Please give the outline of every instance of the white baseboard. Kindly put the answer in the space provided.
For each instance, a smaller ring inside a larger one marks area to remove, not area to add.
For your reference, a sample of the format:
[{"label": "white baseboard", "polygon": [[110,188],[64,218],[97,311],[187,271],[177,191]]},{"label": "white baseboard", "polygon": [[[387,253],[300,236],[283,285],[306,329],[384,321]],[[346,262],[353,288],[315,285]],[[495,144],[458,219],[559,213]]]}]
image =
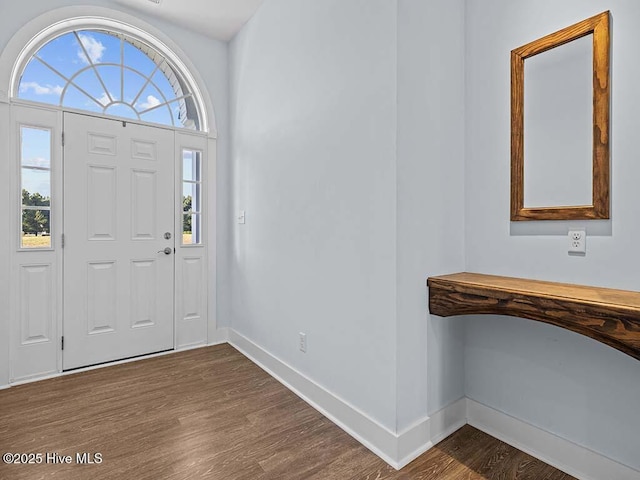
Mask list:
[{"label": "white baseboard", "polygon": [[466,423],[465,398],[429,417],[422,420],[400,434],[396,434],[341,398],[317,384],[300,372],[296,370],[237,332],[229,329],[229,343],[289,389],[394,468],[399,469],[433,446],[437,442],[455,431]]},{"label": "white baseboard", "polygon": [[396,465],[396,438],[395,434],[337,396],[316,384],[305,376],[234,330],[229,331],[229,343],[264,370],[309,404],[392,466]]},{"label": "white baseboard", "polygon": [[408,464],[466,424],[466,398],[462,398],[428,417],[426,417],[402,432],[398,436],[398,467],[401,468]]},{"label": "white baseboard", "polygon": [[467,398],[467,415],[468,423],[478,429],[539,459],[552,466],[581,480],[600,480],[604,479],[627,480],[640,480],[640,472],[593,451],[508,415]]}]

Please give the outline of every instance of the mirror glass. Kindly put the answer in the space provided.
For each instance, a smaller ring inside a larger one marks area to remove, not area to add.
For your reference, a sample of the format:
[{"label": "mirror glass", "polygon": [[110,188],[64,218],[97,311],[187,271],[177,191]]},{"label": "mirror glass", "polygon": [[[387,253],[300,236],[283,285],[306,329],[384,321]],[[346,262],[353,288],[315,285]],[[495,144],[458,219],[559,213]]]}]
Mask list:
[{"label": "mirror glass", "polygon": [[524,207],[583,206],[592,204],[593,69],[593,33],[528,58],[524,62],[524,173]]}]

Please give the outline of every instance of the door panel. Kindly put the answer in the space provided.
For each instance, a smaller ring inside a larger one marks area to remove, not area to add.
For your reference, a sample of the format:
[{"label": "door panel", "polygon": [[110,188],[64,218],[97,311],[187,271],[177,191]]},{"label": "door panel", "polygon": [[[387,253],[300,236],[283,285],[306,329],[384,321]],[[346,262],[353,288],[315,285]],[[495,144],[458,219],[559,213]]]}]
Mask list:
[{"label": "door panel", "polygon": [[[169,130],[74,114],[64,113],[66,143],[64,151],[64,326],[65,348],[63,354],[63,369],[70,369],[174,348],[174,223],[174,134]],[[165,233],[171,233],[171,240],[165,239]],[[170,255],[162,252],[170,246]]]},{"label": "door panel", "polygon": [[50,330],[53,323],[53,307],[54,295],[51,265],[21,265],[20,270],[21,323],[20,334],[22,345],[50,342],[52,338]]},{"label": "door panel", "polygon": [[86,300],[87,304],[87,333],[91,335],[116,331],[117,305],[117,293],[116,262],[101,262],[99,263],[88,263]]},{"label": "door panel", "polygon": [[94,165],[87,165],[88,180],[87,199],[88,240],[115,240],[115,231],[117,215],[117,211],[116,168]]},{"label": "door panel", "polygon": [[131,327],[136,328],[150,326],[154,325],[156,317],[157,291],[155,284],[157,277],[156,262],[143,260],[141,261],[131,261]]}]

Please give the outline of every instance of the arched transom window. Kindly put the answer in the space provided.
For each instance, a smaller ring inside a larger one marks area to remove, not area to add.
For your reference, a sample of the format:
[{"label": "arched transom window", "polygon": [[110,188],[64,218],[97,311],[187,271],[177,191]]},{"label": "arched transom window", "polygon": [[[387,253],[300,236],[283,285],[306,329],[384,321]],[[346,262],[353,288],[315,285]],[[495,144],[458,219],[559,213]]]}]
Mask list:
[{"label": "arched transom window", "polygon": [[201,124],[195,99],[187,84],[167,59],[152,47],[141,41],[124,34],[103,30],[76,30],[61,35],[41,46],[24,67],[16,95],[21,99],[142,121],[185,128],[200,130]]}]

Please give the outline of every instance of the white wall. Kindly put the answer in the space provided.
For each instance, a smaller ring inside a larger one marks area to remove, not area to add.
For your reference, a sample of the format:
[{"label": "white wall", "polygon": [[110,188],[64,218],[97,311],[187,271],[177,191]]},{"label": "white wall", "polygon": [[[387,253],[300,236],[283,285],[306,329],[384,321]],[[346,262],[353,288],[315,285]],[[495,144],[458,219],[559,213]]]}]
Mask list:
[{"label": "white wall", "polygon": [[[640,188],[640,164],[637,159],[638,97],[637,93],[640,64],[637,60],[637,45],[640,41],[637,25],[640,20],[640,3],[621,0],[520,1],[496,0],[490,2],[468,0],[466,14],[467,28],[466,51],[467,80],[466,245],[467,269],[471,271],[637,290],[640,284],[637,238],[640,234]],[[510,50],[528,42],[607,9],[612,12],[612,216],[610,221],[584,222],[509,222]],[[640,371],[637,360],[580,335],[536,322],[505,317],[480,316],[468,318],[466,341],[466,392],[468,397],[610,457],[636,469],[640,468],[639,446],[640,412],[634,405],[640,397]],[[587,257],[568,256],[566,235],[569,225],[587,226]]]},{"label": "white wall", "polygon": [[[84,0],[82,5],[105,7],[132,15],[154,26],[166,35],[185,52],[204,82],[203,87],[207,89],[212,101],[215,111],[218,134],[217,149],[217,216],[219,237],[217,242],[218,270],[227,268],[228,248],[229,242],[225,232],[229,231],[229,221],[230,175],[228,164],[228,57],[228,45],[145,15],[127,9],[112,1]],[[24,2],[18,6],[5,0],[0,0],[0,52],[4,49],[12,37],[20,28],[31,20],[49,11],[63,7],[77,5],[78,2],[67,0],[43,0]],[[8,317],[0,319],[0,386],[8,384],[8,334],[4,334]],[[222,294],[218,300],[218,326],[224,326],[228,317],[228,282],[218,281],[218,287]],[[9,239],[4,235],[0,235],[0,243],[3,247],[0,259],[8,261]],[[11,181],[7,174],[0,183],[0,191],[8,192],[5,182]],[[10,219],[10,212],[4,211],[0,218],[5,226]],[[0,299],[3,305],[7,302],[3,293]],[[0,114],[4,117],[5,109],[0,106]],[[2,139],[8,131],[3,128]],[[6,275],[0,275],[4,283]],[[9,145],[3,141],[1,145]]]},{"label": "white wall", "polygon": [[[392,2],[378,0],[324,1],[269,0],[231,43],[231,126],[236,210],[245,209],[247,224],[236,226],[232,275],[234,329],[391,430],[399,433],[464,395],[464,323],[458,319],[439,319],[428,317],[426,276],[464,269],[464,2],[404,0]],[[303,354],[296,349],[299,330],[308,334],[308,352]]]},{"label": "white wall", "polygon": [[402,431],[417,420],[446,406],[464,395],[464,320],[457,318],[444,319],[428,315],[427,276],[464,271],[464,0],[399,0],[398,5],[398,74],[397,243],[397,346],[398,430]]},{"label": "white wall", "polygon": [[[235,227],[232,276],[233,306],[232,328],[353,405],[389,429],[395,430],[395,352],[396,187],[395,183],[396,79],[396,3],[383,0],[267,0],[230,45],[232,154],[236,188],[235,209],[246,209],[246,224]],[[298,331],[307,333],[308,349],[306,355],[298,350]]]}]

